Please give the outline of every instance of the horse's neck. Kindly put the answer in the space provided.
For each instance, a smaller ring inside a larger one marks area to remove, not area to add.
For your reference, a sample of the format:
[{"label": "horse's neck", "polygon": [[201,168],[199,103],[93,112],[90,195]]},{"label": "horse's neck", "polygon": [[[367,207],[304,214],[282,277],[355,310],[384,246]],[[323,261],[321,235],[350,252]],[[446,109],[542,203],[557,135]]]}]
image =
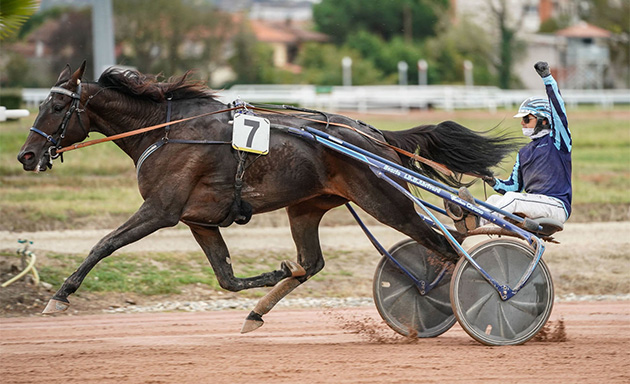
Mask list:
[{"label": "horse's neck", "polygon": [[[92,94],[91,100],[85,109],[90,119],[90,130],[101,133],[108,137],[137,130],[143,128],[166,123],[168,114],[168,106],[167,102],[159,103],[139,100],[132,97],[112,90],[101,89]],[[164,137],[165,131],[163,127],[147,132],[129,136],[114,142],[136,162],[146,148]],[[200,105],[197,99],[172,101],[173,116],[189,117],[215,111],[221,111],[228,106],[215,99],[207,99]],[[170,117],[169,122],[176,119]]]},{"label": "horse's neck", "polygon": [[[165,122],[166,111],[160,104],[138,101],[129,96],[112,91],[102,90],[99,94],[95,93],[86,108],[90,121],[90,131],[97,132],[109,137],[133,131]],[[142,151],[142,142],[164,134],[162,129],[145,133],[134,135],[115,141],[117,145],[133,159],[137,159]]]}]

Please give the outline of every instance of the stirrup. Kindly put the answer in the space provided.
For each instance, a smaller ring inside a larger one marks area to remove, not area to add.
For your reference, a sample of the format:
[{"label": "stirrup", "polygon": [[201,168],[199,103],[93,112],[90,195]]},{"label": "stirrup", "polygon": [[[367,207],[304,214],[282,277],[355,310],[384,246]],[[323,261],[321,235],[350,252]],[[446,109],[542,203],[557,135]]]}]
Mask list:
[{"label": "stirrup", "polygon": [[444,199],[444,206],[447,216],[453,220],[454,221],[458,221],[463,219],[464,217],[464,210],[459,206]]},{"label": "stirrup", "polygon": [[[466,211],[463,218],[466,230],[471,231],[479,227],[480,221],[479,217],[476,215],[467,211]],[[466,187],[461,187],[458,192],[458,196],[463,200],[475,205],[475,201],[474,198],[470,192]]]}]

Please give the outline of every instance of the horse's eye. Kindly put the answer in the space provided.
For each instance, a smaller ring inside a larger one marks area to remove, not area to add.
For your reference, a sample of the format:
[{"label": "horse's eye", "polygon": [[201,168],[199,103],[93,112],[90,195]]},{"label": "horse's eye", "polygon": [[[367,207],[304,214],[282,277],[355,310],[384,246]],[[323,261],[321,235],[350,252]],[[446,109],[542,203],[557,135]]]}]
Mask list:
[{"label": "horse's eye", "polygon": [[63,110],[63,106],[61,105],[54,105],[53,108],[54,111],[57,112],[61,112]]}]

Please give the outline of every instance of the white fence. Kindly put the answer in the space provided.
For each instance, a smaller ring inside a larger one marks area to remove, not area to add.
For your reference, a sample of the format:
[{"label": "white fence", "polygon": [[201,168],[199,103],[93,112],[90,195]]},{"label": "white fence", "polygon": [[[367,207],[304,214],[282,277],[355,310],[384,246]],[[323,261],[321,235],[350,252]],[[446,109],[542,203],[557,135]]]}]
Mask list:
[{"label": "white fence", "polygon": [[[339,86],[320,88],[313,85],[236,85],[231,88],[219,92],[220,99],[227,103],[239,98],[250,103],[263,103],[292,104],[329,111],[351,110],[363,113],[393,110],[405,112],[411,109],[420,109],[435,108],[450,111],[457,109],[486,109],[492,112],[499,107],[511,108],[518,105],[526,98],[532,96],[545,97],[543,91],[533,92],[529,90],[503,90],[496,87],[463,86]],[[630,105],[630,89],[621,90],[561,90],[566,103],[570,108],[582,104],[594,104],[606,109],[618,104]],[[24,101],[29,108],[37,106],[48,96],[49,90],[25,88],[22,93]]]},{"label": "white fence", "polygon": [[[317,92],[317,87],[309,85],[237,85],[220,93],[222,100],[226,102],[239,98],[252,103],[275,103],[294,104],[331,111],[340,110],[352,110],[362,112],[389,110],[407,111],[413,108],[423,109],[436,108],[451,111],[457,109],[487,109],[494,112],[498,107],[511,108],[518,105],[527,98],[533,96],[546,97],[543,90],[537,92],[530,90],[503,90],[496,87],[438,86],[340,86],[330,87],[326,93]],[[617,104],[630,104],[630,89],[622,90],[561,90],[567,106],[574,107],[581,104],[595,104],[607,109]]]}]

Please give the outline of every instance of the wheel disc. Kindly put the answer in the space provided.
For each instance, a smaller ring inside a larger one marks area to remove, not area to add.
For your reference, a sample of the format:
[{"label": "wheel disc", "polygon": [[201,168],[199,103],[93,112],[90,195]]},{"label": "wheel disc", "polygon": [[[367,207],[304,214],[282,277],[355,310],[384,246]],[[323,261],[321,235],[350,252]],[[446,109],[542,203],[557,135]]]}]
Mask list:
[{"label": "wheel disc", "polygon": [[[383,257],[377,267],[373,283],[373,292],[375,303],[380,315],[393,330],[402,335],[410,337],[435,337],[445,332],[453,326],[456,321],[452,311],[449,296],[449,289],[453,268],[452,263],[438,285],[424,295],[409,276],[402,271],[387,257]],[[412,240],[405,240],[394,246],[389,252],[395,259],[417,279],[425,281],[427,285],[436,280],[444,265],[444,261],[433,252]]]},{"label": "wheel disc", "polygon": [[[521,344],[532,338],[544,325],[550,316],[554,297],[552,277],[545,263],[541,260],[529,279],[517,294],[508,300],[503,301],[496,290],[467,259],[462,257],[455,268],[451,284],[451,299],[454,313],[463,329],[476,340],[487,345],[512,345]],[[491,276],[500,284],[505,284],[514,288],[534,258],[534,252],[524,243],[510,239],[497,239],[481,243],[470,250],[471,257]]]}]

